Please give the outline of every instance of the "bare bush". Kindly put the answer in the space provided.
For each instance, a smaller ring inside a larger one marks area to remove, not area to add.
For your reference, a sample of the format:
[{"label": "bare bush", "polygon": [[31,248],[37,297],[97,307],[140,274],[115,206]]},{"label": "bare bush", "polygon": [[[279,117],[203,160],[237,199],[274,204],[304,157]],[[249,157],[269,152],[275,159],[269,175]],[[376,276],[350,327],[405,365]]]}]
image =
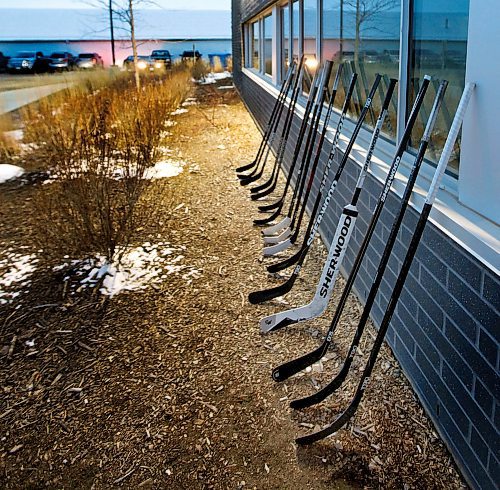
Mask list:
[{"label": "bare bush", "polygon": [[161,155],[158,149],[164,135],[165,124],[173,110],[177,108],[189,90],[189,74],[187,70],[176,69],[164,78],[151,77],[145,79],[141,90],[137,91],[131,77],[121,76],[104,85],[98,87],[94,84],[69,89],[54,99],[40,104],[38,110],[27,114],[30,120],[27,137],[37,144],[38,150],[49,161],[55,182],[42,187],[35,203],[40,220],[39,225],[44,249],[49,248],[58,255],[85,256],[101,254],[111,261],[119,259],[135,233],[149,213],[139,212],[138,208],[149,181],[144,179],[146,171],[157,162]]}]

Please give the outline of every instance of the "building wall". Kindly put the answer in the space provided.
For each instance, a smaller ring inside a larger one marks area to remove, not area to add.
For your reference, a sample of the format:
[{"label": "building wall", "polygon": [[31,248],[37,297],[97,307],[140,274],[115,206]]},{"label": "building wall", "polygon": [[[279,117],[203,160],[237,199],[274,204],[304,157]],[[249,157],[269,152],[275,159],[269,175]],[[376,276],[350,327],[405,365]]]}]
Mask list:
[{"label": "building wall", "polygon": [[[499,395],[500,331],[500,284],[499,277],[441,229],[429,221],[387,336],[387,340],[426,410],[471,486],[480,489],[494,489],[500,479],[498,460],[500,415]],[[260,126],[265,127],[277,93],[242,68],[241,22],[248,19],[271,2],[255,0],[233,0],[233,51],[235,83],[244,101]],[[399,207],[399,197],[391,191],[355,284],[355,291],[361,302],[365,301],[393,220]],[[402,228],[371,315],[377,326],[380,322],[418,217],[417,211],[411,206],[405,216]],[[371,174],[365,184],[359,205],[360,216],[341,272],[346,276],[351,269],[382,187],[380,179]],[[325,244],[330,242],[343,206],[350,200],[360,166],[353,160],[349,160],[320,231]],[[285,159],[285,171],[291,157],[291,148],[297,137],[300,118],[296,114]],[[324,165],[331,146],[331,141],[323,148],[322,161]],[[317,193],[319,181],[318,176],[313,187]]]},{"label": "building wall", "polygon": [[[112,64],[112,57],[110,41],[104,40],[100,41],[0,41],[0,51],[9,56],[14,56],[18,51],[27,50],[36,50],[41,51],[47,56],[56,51],[68,51],[76,55],[83,52],[97,52],[103,57],[105,65],[108,66]],[[152,50],[159,49],[168,49],[174,58],[178,58],[184,50],[192,50],[194,45],[196,50],[200,51],[205,59],[208,59],[208,54],[216,54],[231,53],[231,39],[215,39],[213,40],[199,40],[173,41],[157,40],[144,42],[140,42],[138,49],[138,55],[150,55]],[[117,40],[115,44],[116,63],[121,66],[125,58],[132,54],[132,50],[130,41],[123,41]]]}]

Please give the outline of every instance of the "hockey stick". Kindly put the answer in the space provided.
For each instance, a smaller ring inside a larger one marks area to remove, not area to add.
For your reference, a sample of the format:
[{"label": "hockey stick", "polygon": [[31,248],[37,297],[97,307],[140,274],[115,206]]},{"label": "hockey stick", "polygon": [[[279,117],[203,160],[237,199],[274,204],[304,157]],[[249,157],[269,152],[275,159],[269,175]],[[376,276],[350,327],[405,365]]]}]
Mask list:
[{"label": "hockey stick", "polygon": [[341,413],[331,425],[320,431],[297,439],[296,442],[301,445],[310,444],[336,432],[340,429],[349,421],[356,411],[360,403],[364,393],[369,384],[371,375],[388,329],[411,266],[415,256],[438,191],[441,180],[444,174],[463,120],[467,106],[474,88],[474,83],[468,83],[465,88],[438,164],[410,243],[390,299],[363,372],[354,396],[350,404],[345,411]]},{"label": "hockey stick", "polygon": [[[337,125],[332,145],[327,162],[324,168],[319,190],[316,199],[312,215],[310,216],[315,216],[316,212],[318,211],[319,207],[331,168],[331,166],[335,158],[338,147],[338,143],[345,118],[351,102],[357,75],[353,74],[351,77],[348,90],[343,103],[342,110]],[[286,240],[279,244],[270,246],[264,249],[264,255],[273,255],[285,249],[290,245]],[[306,239],[311,232],[314,220],[311,219],[305,235]],[[279,222],[280,228],[281,229],[284,227]],[[344,69],[341,73],[345,73]],[[288,225],[287,222],[284,226]]]},{"label": "hockey stick", "polygon": [[281,285],[267,290],[259,291],[252,293],[252,300],[259,303],[282,295],[290,291],[298,276],[308,252],[317,233],[339,181],[357,137],[360,131],[369,109],[381,77],[377,75],[370,92],[369,96],[364,105],[341,161],[321,207],[319,208],[322,192],[318,193],[311,216],[308,228],[309,233],[306,233],[300,256],[294,269],[291,275],[287,281]]},{"label": "hockey stick", "polygon": [[262,319],[260,323],[261,331],[267,332],[277,330],[286,326],[314,318],[324,313],[327,307],[346,251],[355,225],[358,214],[357,205],[378,139],[387,114],[389,105],[397,80],[391,79],[390,85],[382,105],[380,113],[373,131],[368,151],[362,168],[350,203],[345,206],[340,216],[336,231],[333,238],[313,300],[309,304],[296,308],[274,314]]},{"label": "hockey stick", "polygon": [[[333,61],[326,61],[324,67],[318,92],[316,104],[313,111],[312,120],[301,165],[301,170],[298,176],[296,185],[298,190],[295,197],[295,204],[293,198],[287,216],[292,219],[288,229],[278,236],[264,236],[264,243],[269,244],[278,243],[286,238],[291,234],[295,224],[296,216],[301,204],[301,201],[310,167],[316,141],[318,134],[318,129],[325,102],[326,95],[328,91],[328,84],[330,79],[333,66]],[[315,168],[314,163],[310,173],[314,177]],[[307,197],[309,193],[307,189],[306,193]]]},{"label": "hockey stick", "polygon": [[[316,152],[315,159],[313,165],[313,172],[318,167],[323,146],[326,139],[326,135],[333,110],[337,92],[340,81],[343,68],[343,64],[340,64],[337,71],[333,84],[327,111],[323,125],[322,131]],[[266,228],[262,232],[263,234],[269,236],[273,235],[281,231],[284,227],[281,222]],[[309,179],[308,190],[312,184],[312,178]],[[308,195],[304,198],[307,199]]]},{"label": "hockey stick", "polygon": [[[416,98],[405,129],[392,162],[375,210],[372,216],[372,222],[363,241],[337,306],[335,314],[322,345],[313,351],[301,357],[288,362],[273,370],[273,378],[277,381],[282,381],[297,373],[316,362],[324,356],[332,342],[334,332],[337,326],[360,267],[363,258],[371,238],[370,229],[373,231],[374,227],[373,222],[378,219],[385,201],[394,179],[401,159],[406,149],[419,111],[424,99],[429,83],[429,77],[425,78],[421,88]],[[299,400],[292,403],[297,403],[302,402]]]},{"label": "hockey stick", "polygon": [[280,199],[274,203],[267,205],[259,206],[259,211],[262,212],[274,211],[272,215],[266,218],[258,219],[254,220],[254,224],[259,225],[264,225],[269,223],[278,217],[284,204],[286,196],[288,192],[294,172],[296,166],[298,161],[301,149],[302,149],[301,142],[307,129],[309,122],[309,118],[313,103],[316,91],[315,88],[318,78],[319,70],[315,74],[312,85],[313,87],[309,94],[304,112],[304,116],[302,120],[295,146],[294,152],[288,175],[282,195]]},{"label": "hockey stick", "polygon": [[249,164],[237,168],[235,172],[239,173],[253,169],[260,161],[261,155],[266,145],[275,123],[280,104],[281,106],[286,97],[287,88],[295,70],[295,61],[293,61],[288,70],[285,79],[282,84],[278,98],[277,98],[269,119],[267,126],[265,130],[255,159]]},{"label": "hockey stick", "polygon": [[288,81],[285,91],[281,97],[281,102],[277,111],[271,133],[267,142],[267,146],[263,152],[265,153],[264,157],[260,159],[260,163],[254,168],[250,174],[239,174],[240,184],[244,186],[256,181],[262,176],[269,157],[273,149],[273,144],[277,134],[279,127],[281,116],[284,109],[288,93],[292,82],[292,77]]},{"label": "hockey stick", "polygon": [[372,307],[379,289],[387,264],[389,260],[401,226],[405,212],[408,206],[419,171],[429,144],[430,137],[433,130],[448,82],[442,81],[439,86],[425,129],[416,157],[412,166],[401,202],[400,208],[393,224],[383,252],[381,260],[378,266],[376,276],[373,282],[359,323],[345,361],[338,375],[326,386],[311,397],[296,401],[302,405],[308,406],[311,401],[315,403],[321,401],[335,391],[343,382],[347,376],[362,335]]},{"label": "hockey stick", "polygon": [[275,188],[278,180],[279,170],[282,164],[285,151],[289,135],[297,101],[301,91],[301,85],[298,83],[302,74],[302,67],[303,56],[297,72],[297,78],[292,89],[292,92],[281,134],[277,152],[271,176],[267,181],[250,189],[252,200],[258,200],[270,194]]}]

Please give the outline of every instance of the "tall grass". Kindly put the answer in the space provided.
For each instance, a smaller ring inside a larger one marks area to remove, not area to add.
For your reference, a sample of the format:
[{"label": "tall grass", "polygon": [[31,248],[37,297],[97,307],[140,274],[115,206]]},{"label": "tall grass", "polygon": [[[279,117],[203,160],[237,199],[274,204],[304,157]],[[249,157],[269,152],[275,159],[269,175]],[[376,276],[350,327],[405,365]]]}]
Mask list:
[{"label": "tall grass", "polygon": [[146,171],[157,162],[161,155],[158,149],[170,113],[177,108],[189,91],[190,72],[177,68],[163,77],[145,77],[141,89],[137,91],[133,78],[124,74],[106,78],[89,79],[83,84],[71,87],[24,111],[25,127],[25,140],[36,143],[38,157],[44,157],[49,164],[51,172],[56,178],[54,183],[42,187],[35,201],[41,245],[60,255],[85,256],[101,254],[109,261],[118,260],[146,215],[137,211],[149,181],[144,179]]}]

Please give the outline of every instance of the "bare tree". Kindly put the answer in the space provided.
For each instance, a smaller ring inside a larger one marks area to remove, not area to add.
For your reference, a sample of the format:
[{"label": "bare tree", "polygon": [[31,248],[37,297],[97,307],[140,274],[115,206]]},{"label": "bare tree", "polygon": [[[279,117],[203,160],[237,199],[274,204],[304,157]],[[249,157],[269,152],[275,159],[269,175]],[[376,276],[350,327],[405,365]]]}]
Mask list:
[{"label": "bare tree", "polygon": [[367,23],[382,12],[393,8],[396,4],[396,0],[344,0],[344,4],[349,6],[354,9],[356,13],[355,28],[355,44],[354,48],[355,58],[355,62],[358,63],[359,59],[359,52],[361,33],[366,29],[377,29],[375,25],[366,28]]}]

